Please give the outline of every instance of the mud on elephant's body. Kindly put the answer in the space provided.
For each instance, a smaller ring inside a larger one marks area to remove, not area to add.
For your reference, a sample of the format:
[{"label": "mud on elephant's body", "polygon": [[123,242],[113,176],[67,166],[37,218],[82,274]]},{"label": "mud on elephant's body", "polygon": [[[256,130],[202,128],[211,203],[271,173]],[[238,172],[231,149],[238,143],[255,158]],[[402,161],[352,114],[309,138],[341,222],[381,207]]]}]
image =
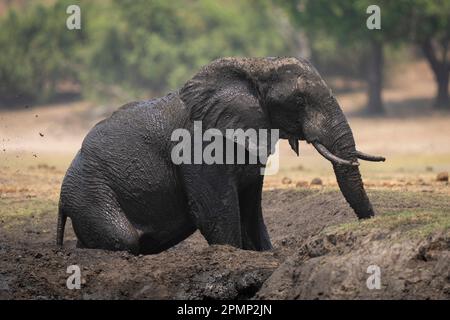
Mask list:
[{"label": "mud on elephant's body", "polygon": [[250,250],[264,250],[272,248],[264,222],[261,207],[263,177],[259,171],[264,164],[185,164],[175,165],[171,159],[171,151],[174,145],[170,137],[176,128],[184,128],[192,132],[195,120],[202,120],[203,129],[279,129],[281,139],[288,139],[293,149],[298,153],[298,140],[304,140],[313,144],[319,152],[333,163],[337,179],[344,196],[359,218],[372,217],[374,212],[364,189],[358,167],[357,158],[379,161],[384,159],[363,154],[356,150],[351,130],[337,102],[329,89],[313,67],[306,61],[293,58],[223,58],[215,61],[205,67],[178,91],[159,99],[127,104],[114,113],[111,117],[100,122],[90,131],[66,174],[61,191],[57,243],[62,246],[65,221],[70,216],[80,247],[130,251],[134,253],[157,253],[178,243],[198,229],[210,244],[227,244]]}]

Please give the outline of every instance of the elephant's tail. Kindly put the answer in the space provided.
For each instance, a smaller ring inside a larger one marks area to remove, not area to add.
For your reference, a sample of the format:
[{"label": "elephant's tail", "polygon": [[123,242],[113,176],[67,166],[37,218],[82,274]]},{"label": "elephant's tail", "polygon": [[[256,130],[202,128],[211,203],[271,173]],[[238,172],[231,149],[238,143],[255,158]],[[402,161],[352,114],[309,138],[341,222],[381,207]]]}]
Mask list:
[{"label": "elephant's tail", "polygon": [[56,242],[57,246],[62,247],[63,243],[64,233],[65,226],[67,218],[67,217],[64,213],[61,205],[60,203],[58,212],[57,231]]}]

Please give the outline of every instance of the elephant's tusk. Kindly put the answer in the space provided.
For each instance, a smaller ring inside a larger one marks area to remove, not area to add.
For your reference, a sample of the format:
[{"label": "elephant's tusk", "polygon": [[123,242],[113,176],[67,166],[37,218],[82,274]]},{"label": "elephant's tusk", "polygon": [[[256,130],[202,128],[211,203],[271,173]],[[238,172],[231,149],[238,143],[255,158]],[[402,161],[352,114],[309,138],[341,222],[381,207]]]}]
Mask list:
[{"label": "elephant's tusk", "polygon": [[312,143],[314,146],[321,155],[330,161],[336,164],[352,166],[359,166],[359,164],[357,161],[353,161],[345,160],[343,159],[338,157],[329,151],[326,147],[321,144],[317,142]]},{"label": "elephant's tusk", "polygon": [[379,162],[384,162],[386,159],[384,157],[380,156],[375,156],[363,153],[364,152],[356,151],[356,156],[360,159],[368,161]]}]

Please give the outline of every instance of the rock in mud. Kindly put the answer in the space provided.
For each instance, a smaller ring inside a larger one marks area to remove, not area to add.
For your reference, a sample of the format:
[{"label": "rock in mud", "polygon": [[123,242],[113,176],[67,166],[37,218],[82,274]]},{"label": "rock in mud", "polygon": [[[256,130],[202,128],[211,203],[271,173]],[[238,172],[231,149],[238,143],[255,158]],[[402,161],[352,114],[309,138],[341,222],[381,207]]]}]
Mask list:
[{"label": "rock in mud", "polygon": [[191,281],[181,284],[181,290],[176,297],[178,299],[202,299],[225,300],[247,299],[252,298],[261,287],[265,280],[272,274],[273,270],[271,269],[257,269],[253,270],[244,270],[236,272],[223,271],[225,272],[210,271],[204,272],[194,276]]},{"label": "rock in mud", "polygon": [[448,182],[449,180],[449,176],[448,172],[440,172],[437,176],[436,180],[442,182]]},{"label": "rock in mud", "polygon": [[308,182],[306,181],[299,181],[296,183],[296,187],[299,188],[304,188],[309,186]]}]

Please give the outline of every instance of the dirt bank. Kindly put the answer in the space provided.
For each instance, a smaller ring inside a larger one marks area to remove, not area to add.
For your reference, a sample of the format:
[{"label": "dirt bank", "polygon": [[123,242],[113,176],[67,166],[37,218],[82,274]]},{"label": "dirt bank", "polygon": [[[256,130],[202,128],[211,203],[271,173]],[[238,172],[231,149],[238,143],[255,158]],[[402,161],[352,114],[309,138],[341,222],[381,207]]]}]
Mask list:
[{"label": "dirt bank", "polygon": [[[363,233],[358,232],[330,233],[314,238],[299,248],[297,253],[287,259],[271,276],[264,284],[257,294],[256,299],[450,299],[450,239],[449,234],[440,233],[432,234],[425,238],[415,237],[405,237],[403,233],[398,231],[388,233],[380,230]],[[378,272],[380,281],[377,288],[374,281],[368,278]],[[379,268],[377,272],[374,268]]]}]

